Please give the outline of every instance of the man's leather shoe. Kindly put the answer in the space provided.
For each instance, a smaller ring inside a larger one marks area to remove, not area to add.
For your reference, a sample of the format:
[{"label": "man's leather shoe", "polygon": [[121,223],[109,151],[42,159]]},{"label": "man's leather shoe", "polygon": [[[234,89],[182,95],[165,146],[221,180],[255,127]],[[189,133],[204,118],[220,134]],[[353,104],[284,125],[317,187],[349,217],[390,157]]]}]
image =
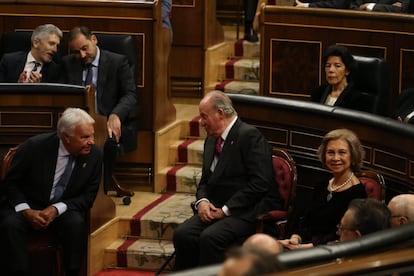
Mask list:
[{"label": "man's leather shoe", "polygon": [[246,32],[245,31],[244,40],[251,42],[258,42],[259,40],[257,33],[251,28]]}]

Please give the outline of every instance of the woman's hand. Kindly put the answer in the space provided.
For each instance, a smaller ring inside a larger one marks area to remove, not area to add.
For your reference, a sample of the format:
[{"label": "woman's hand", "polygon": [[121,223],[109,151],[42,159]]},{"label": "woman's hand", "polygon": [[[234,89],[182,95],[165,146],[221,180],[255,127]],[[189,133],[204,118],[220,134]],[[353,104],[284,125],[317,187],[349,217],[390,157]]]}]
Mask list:
[{"label": "woman's hand", "polygon": [[309,248],[313,247],[313,244],[311,243],[302,244],[302,240],[300,236],[296,234],[294,234],[289,238],[291,239],[280,240],[281,244],[286,248],[290,250],[294,250],[304,248]]},{"label": "woman's hand", "polygon": [[298,0],[295,0],[296,6],[297,7],[301,8],[305,8],[307,6],[305,4]]}]

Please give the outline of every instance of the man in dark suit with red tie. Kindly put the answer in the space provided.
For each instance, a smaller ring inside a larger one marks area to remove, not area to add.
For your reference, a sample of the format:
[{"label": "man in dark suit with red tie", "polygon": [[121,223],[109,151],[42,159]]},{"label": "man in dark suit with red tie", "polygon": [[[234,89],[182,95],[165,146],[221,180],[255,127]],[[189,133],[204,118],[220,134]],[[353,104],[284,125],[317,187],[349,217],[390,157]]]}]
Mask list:
[{"label": "man in dark suit with red tie", "polygon": [[[67,83],[77,85],[94,85],[96,89],[96,99],[97,113],[106,116],[107,120],[107,130],[108,138],[104,146],[104,188],[105,192],[113,184],[112,173],[117,155],[123,152],[129,152],[135,150],[137,145],[137,124],[135,114],[137,106],[135,81],[126,57],[122,55],[104,50],[98,47],[98,38],[85,26],[73,28],[69,33],[68,38],[71,55],[67,56],[62,59],[65,78]],[[91,76],[91,82],[86,78]]]},{"label": "man in dark suit with red tie", "polygon": [[206,95],[199,104],[200,122],[208,134],[204,146],[202,176],[197,190],[195,206],[197,213],[175,229],[173,240],[176,254],[175,270],[180,270],[222,262],[225,258],[225,251],[231,246],[242,241],[255,232],[256,228],[256,215],[267,211],[281,208],[282,202],[275,183],[272,165],[272,151],[270,145],[258,129],[241,121],[233,107],[230,98],[220,91],[212,91]]},{"label": "man in dark suit with red tie", "polygon": [[97,194],[102,172],[102,152],[94,144],[94,119],[83,110],[76,108],[67,108],[58,121],[57,132],[42,134],[30,138],[18,147],[1,188],[7,190],[6,203],[1,209],[0,226],[0,241],[3,249],[8,254],[2,254],[7,265],[5,275],[26,275],[29,271],[29,258],[26,246],[27,237],[34,231],[53,231],[59,237],[63,252],[63,265],[67,276],[79,276],[80,270],[87,247],[87,226],[85,220],[85,214],[92,206]]},{"label": "man in dark suit with red tie", "polygon": [[31,38],[31,47],[30,52],[20,51],[4,54],[0,62],[0,82],[5,83],[37,83],[42,82],[47,83],[60,82],[61,74],[60,66],[53,61],[53,59],[57,52],[62,38],[62,31],[54,25],[50,24],[45,24],[37,27],[33,32]]}]

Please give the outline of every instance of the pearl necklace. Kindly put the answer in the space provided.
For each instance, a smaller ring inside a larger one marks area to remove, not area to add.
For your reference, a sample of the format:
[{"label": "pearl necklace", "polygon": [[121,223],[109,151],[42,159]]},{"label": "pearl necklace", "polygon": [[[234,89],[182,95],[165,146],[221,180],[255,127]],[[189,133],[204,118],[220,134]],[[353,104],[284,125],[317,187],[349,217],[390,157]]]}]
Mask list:
[{"label": "pearl necklace", "polygon": [[327,201],[330,201],[332,198],[332,192],[336,192],[335,191],[340,189],[350,183],[351,180],[354,175],[354,173],[352,172],[346,181],[341,184],[342,185],[337,186],[334,188],[332,187],[333,179],[330,180],[328,185],[328,189],[329,193],[327,196]]}]

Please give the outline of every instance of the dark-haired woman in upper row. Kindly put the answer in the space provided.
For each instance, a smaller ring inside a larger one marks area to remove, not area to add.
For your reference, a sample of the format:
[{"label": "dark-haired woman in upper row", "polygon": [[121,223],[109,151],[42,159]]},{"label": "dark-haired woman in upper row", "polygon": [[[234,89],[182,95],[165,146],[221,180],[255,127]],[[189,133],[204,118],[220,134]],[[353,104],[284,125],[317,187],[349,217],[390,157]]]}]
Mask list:
[{"label": "dark-haired woman in upper row", "polygon": [[333,106],[338,106],[356,110],[369,112],[370,105],[366,103],[366,101],[362,95],[362,91],[356,88],[352,78],[352,74],[355,69],[355,60],[349,51],[345,46],[335,45],[331,45],[327,50],[323,57],[323,64],[325,72],[327,84],[322,85],[311,92],[311,101]]}]

